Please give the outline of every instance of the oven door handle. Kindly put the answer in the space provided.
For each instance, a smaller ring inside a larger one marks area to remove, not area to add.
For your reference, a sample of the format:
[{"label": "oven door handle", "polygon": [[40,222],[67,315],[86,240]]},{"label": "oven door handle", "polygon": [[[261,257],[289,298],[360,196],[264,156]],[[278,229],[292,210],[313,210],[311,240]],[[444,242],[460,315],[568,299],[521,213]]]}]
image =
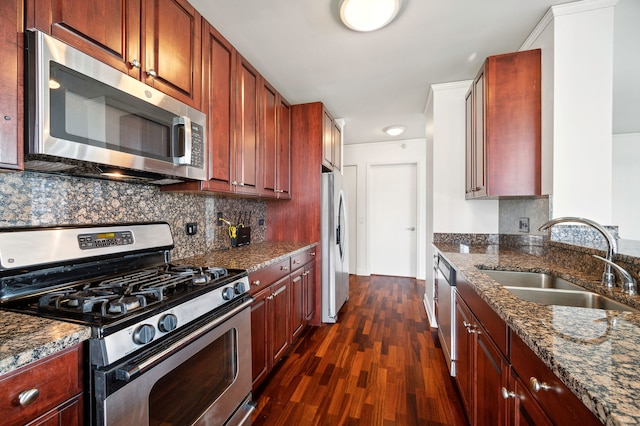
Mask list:
[{"label": "oven door handle", "polygon": [[116,370],[116,380],[128,382],[133,378],[148,369],[169,354],[174,352],[190,343],[199,337],[227,320],[248,307],[253,303],[254,299],[251,298],[220,317],[216,318],[204,326],[175,342],[161,352],[151,356],[142,362],[128,369],[122,368]]}]

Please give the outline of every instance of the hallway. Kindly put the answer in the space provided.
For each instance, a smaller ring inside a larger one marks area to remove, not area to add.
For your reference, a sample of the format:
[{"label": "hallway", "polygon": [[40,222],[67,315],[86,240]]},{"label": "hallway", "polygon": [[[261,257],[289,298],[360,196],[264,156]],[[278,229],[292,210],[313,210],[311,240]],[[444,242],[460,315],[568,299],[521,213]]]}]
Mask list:
[{"label": "hallway", "polygon": [[435,346],[435,334],[429,328],[422,300],[424,289],[415,279],[383,276],[352,276],[350,278],[350,298],[340,313],[341,317],[337,324],[311,328],[299,343],[279,365],[263,387],[253,395],[259,405],[253,417],[253,425],[407,425],[466,425],[460,401],[447,370],[441,350]]}]

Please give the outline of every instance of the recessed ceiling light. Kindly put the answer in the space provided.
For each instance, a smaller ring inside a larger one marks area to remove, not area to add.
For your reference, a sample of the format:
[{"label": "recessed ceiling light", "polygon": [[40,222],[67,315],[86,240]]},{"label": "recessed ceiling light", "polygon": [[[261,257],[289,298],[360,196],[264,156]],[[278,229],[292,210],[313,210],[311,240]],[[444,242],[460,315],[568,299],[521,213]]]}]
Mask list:
[{"label": "recessed ceiling light", "polygon": [[394,126],[390,126],[383,129],[385,133],[386,133],[391,136],[397,136],[403,133],[406,129],[406,127],[401,125],[392,125]]},{"label": "recessed ceiling light", "polygon": [[365,32],[377,30],[387,25],[396,17],[401,5],[401,0],[341,0],[339,7],[340,17],[343,23],[349,28],[355,31]]}]

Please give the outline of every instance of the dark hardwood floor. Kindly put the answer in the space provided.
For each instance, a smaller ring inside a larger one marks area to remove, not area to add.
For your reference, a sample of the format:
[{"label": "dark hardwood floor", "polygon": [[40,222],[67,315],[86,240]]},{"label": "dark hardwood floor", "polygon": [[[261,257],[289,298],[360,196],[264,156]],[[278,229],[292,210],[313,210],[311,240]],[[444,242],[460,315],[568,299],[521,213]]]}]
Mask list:
[{"label": "dark hardwood floor", "polygon": [[254,426],[269,425],[467,425],[458,395],[447,370],[442,352],[437,343],[434,329],[430,329],[422,301],[424,289],[415,279],[380,276],[362,277],[350,276],[350,298],[340,313],[340,319],[337,324],[312,327],[274,371],[272,375],[254,394],[254,400],[259,403],[252,420]]}]

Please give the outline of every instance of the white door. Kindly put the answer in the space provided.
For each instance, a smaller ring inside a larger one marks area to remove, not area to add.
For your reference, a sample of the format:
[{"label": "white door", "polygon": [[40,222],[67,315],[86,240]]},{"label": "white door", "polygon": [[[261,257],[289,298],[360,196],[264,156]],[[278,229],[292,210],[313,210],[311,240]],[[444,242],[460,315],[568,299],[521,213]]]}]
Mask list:
[{"label": "white door", "polygon": [[370,202],[368,206],[370,243],[369,250],[370,274],[416,277],[417,267],[417,164],[388,164],[386,165],[373,165],[369,167],[368,192]]},{"label": "white door", "polygon": [[345,194],[347,209],[348,252],[349,266],[349,273],[355,275],[357,270],[357,257],[356,253],[357,243],[357,173],[357,166],[343,166],[343,190]]}]

